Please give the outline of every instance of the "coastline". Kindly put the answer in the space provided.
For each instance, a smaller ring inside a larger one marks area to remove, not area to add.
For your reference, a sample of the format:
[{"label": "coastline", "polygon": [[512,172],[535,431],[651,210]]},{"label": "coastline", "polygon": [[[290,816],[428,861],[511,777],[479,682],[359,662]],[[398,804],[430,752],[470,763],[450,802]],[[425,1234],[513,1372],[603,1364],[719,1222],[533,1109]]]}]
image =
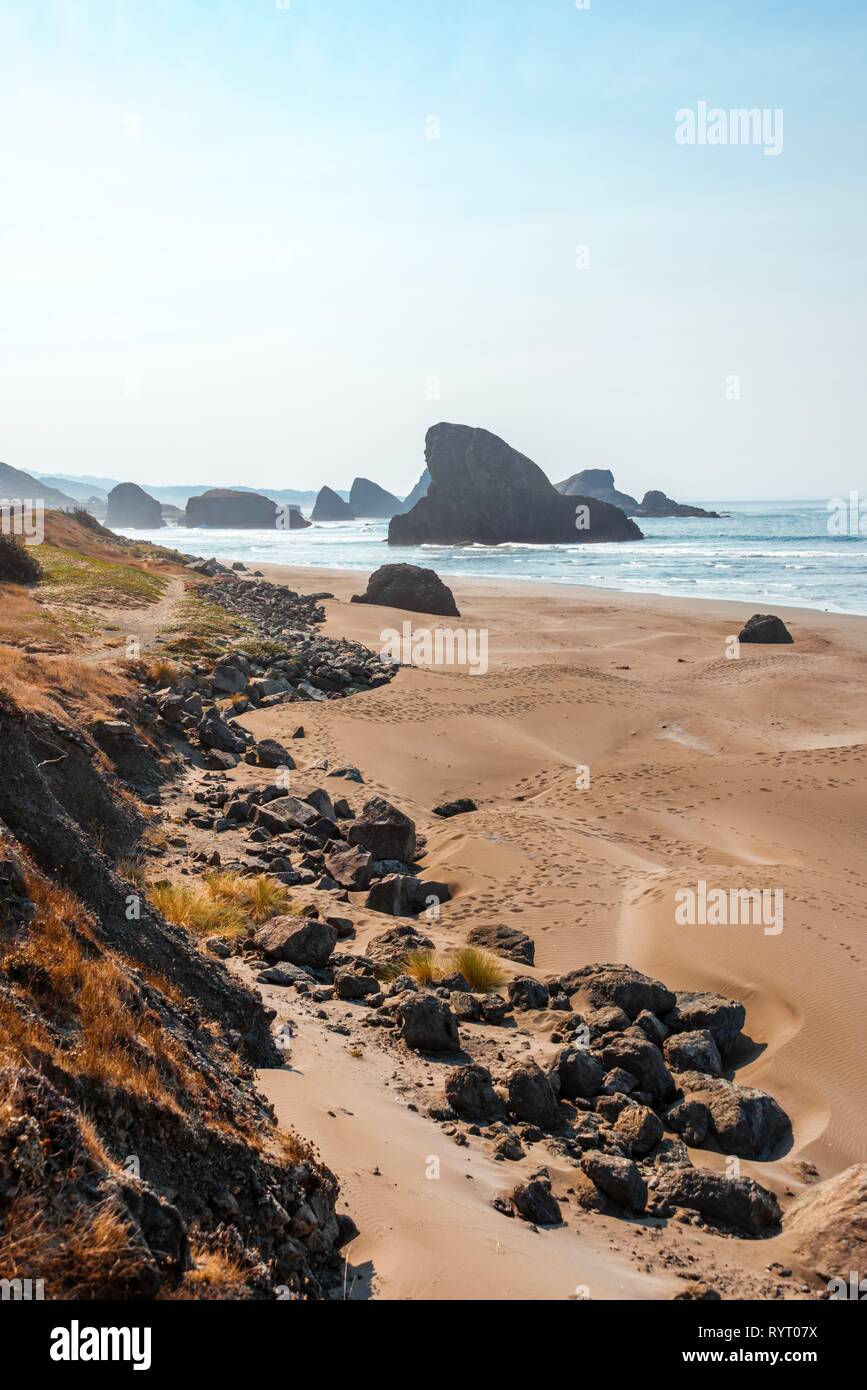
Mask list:
[{"label": "coastline", "polygon": [[[804,1190],[812,1164],[823,1179],[867,1157],[867,1079],[858,1065],[860,1003],[867,985],[867,937],[861,911],[867,880],[856,808],[867,790],[867,735],[862,714],[867,619],[775,607],[793,628],[793,647],[744,647],[738,661],[724,657],[724,638],[755,606],[657,598],[498,581],[453,585],[462,619],[439,619],[347,602],[361,575],[271,566],[266,577],[301,589],[332,590],[324,632],[377,646],[383,628],[486,625],[490,633],[490,670],[476,679],[459,670],[404,668],[388,686],[351,700],[304,707],[305,760],[356,764],[365,777],[362,800],[379,793],[406,810],[429,840],[424,871],[448,883],[452,896],[431,936],[439,949],[454,946],[476,922],[506,923],[534,937],[538,978],[595,961],[624,961],[678,989],[717,991],[745,1002],[753,1052],[736,1079],[774,1094],[793,1120],[793,1146],[774,1163],[743,1162],[740,1169],[785,1199]],[[497,1182],[517,1176],[485,1161],[466,1182],[460,1163],[434,1195],[418,1176],[424,1154],[443,1151],[434,1126],[407,1112],[390,1058],[364,1061],[361,1086],[342,1076],[347,1049],[299,1029],[299,1070],[262,1073],[260,1081],[284,1121],[296,1116],[337,1173],[363,1229],[348,1258],[371,1263],[374,1297],[472,1297],[476,1278],[496,1289],[496,1254],[504,1223],[488,1204]],[[785,929],[776,936],[754,926],[681,928],[672,915],[674,892],[702,881],[728,888],[780,888],[785,897]],[[582,1259],[597,1269],[596,1297],[672,1297],[673,1277],[655,1264],[667,1293],[637,1267],[641,1237],[604,1221],[582,1223]],[[750,1244],[725,1242],[700,1231],[688,1237],[723,1289],[791,1254],[785,1236]],[[568,1244],[543,1276],[529,1244],[525,1279],[510,1269],[509,1297],[553,1297],[579,1253]],[[241,717],[256,737],[286,738],[299,713],[297,705]],[[444,822],[430,813],[438,800],[474,797],[479,811]],[[384,925],[377,913],[356,913],[357,950]],[[570,1177],[540,1145],[532,1157],[565,1184]],[[531,1026],[527,1042],[543,1063],[556,1052]],[[692,1150],[693,1162],[721,1171],[724,1159]],[[575,790],[575,765],[590,767],[590,788]],[[332,1084],[353,1118],[332,1104]],[[603,1269],[603,1247],[615,1263]]]}]

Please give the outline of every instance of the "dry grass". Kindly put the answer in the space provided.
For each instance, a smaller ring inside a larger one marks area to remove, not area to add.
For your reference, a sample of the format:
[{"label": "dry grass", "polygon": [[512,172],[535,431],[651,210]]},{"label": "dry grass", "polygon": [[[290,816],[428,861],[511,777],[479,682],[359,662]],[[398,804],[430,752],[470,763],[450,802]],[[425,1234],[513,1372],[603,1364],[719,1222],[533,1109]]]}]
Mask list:
[{"label": "dry grass", "polygon": [[167,657],[157,656],[145,666],[145,676],[147,680],[159,688],[175,685],[185,672],[183,666],[176,661]]},{"label": "dry grass", "polygon": [[170,921],[186,928],[198,936],[225,935],[230,937],[249,934],[250,930],[278,915],[291,913],[292,899],[287,887],[266,874],[249,877],[212,870],[195,881],[156,884],[149,891],[149,897],[154,906]]},{"label": "dry grass", "polygon": [[430,949],[418,948],[407,953],[402,959],[398,967],[394,968],[396,976],[402,974],[408,975],[418,983],[427,986],[432,984],[446,973],[443,967],[443,962],[437,953]]},{"label": "dry grass", "polygon": [[489,952],[472,946],[464,946],[453,953],[450,958],[453,968],[466,979],[472,991],[478,993],[491,993],[499,989],[505,983],[505,975],[497,958]]},{"label": "dry grass", "polygon": [[193,1268],[187,1272],[178,1287],[161,1296],[168,1301],[242,1301],[250,1296],[250,1285],[251,1271],[226,1252],[208,1250],[194,1244],[191,1249]]},{"label": "dry grass", "polygon": [[43,1279],[45,1297],[49,1299],[111,1299],[134,1287],[146,1263],[146,1253],[137,1241],[119,1203],[111,1199],[90,1207],[79,1205],[70,1209],[65,1219],[59,1220],[34,1196],[22,1193],[14,1197],[7,1210],[3,1233],[0,1239],[0,1266],[6,1279]]},{"label": "dry grass", "polygon": [[19,647],[0,647],[0,686],[22,709],[50,714],[56,717],[72,711],[90,718],[114,717],[114,701],[126,695],[128,687],[123,677],[106,671],[96,664],[84,663],[71,656],[24,652]]}]

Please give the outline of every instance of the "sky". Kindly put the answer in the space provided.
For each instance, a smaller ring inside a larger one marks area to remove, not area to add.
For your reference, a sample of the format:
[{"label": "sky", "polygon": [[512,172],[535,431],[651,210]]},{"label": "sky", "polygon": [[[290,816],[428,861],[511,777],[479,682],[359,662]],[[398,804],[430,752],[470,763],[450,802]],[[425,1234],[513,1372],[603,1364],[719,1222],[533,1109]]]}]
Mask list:
[{"label": "sky", "polygon": [[[0,460],[28,471],[91,474],[147,482],[341,489],[363,474],[404,495],[422,472],[425,429],[440,419],[487,427],[536,461],[554,481],[587,467],[610,468],[628,493],[658,486],[679,499],[822,498],[867,485],[865,474],[865,193],[867,10],[861,0],[724,0],[690,5],[678,0],[383,0],[0,0]],[[678,141],[702,101],[710,108],[767,110],[775,142],[740,144]]]}]

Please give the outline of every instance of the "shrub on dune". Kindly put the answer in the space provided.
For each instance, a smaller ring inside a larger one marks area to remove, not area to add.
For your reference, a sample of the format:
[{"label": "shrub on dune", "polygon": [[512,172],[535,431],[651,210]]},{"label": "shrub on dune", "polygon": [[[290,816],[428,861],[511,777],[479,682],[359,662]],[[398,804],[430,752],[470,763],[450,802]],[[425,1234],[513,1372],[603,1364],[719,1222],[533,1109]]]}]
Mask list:
[{"label": "shrub on dune", "polygon": [[472,991],[478,993],[488,993],[496,991],[504,984],[505,976],[497,958],[485,950],[470,946],[466,946],[454,952],[451,958],[455,970],[465,978]]}]

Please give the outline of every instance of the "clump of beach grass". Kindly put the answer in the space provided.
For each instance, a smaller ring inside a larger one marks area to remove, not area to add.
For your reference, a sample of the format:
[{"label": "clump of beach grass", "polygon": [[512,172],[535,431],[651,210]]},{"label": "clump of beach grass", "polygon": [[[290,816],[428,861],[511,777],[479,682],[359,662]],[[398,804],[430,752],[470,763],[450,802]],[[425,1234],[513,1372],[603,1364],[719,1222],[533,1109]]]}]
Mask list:
[{"label": "clump of beach grass", "polygon": [[476,993],[492,993],[499,989],[505,981],[505,976],[497,958],[487,951],[471,946],[465,946],[452,953],[451,962],[455,971],[462,975],[469,985],[471,990]]}]

